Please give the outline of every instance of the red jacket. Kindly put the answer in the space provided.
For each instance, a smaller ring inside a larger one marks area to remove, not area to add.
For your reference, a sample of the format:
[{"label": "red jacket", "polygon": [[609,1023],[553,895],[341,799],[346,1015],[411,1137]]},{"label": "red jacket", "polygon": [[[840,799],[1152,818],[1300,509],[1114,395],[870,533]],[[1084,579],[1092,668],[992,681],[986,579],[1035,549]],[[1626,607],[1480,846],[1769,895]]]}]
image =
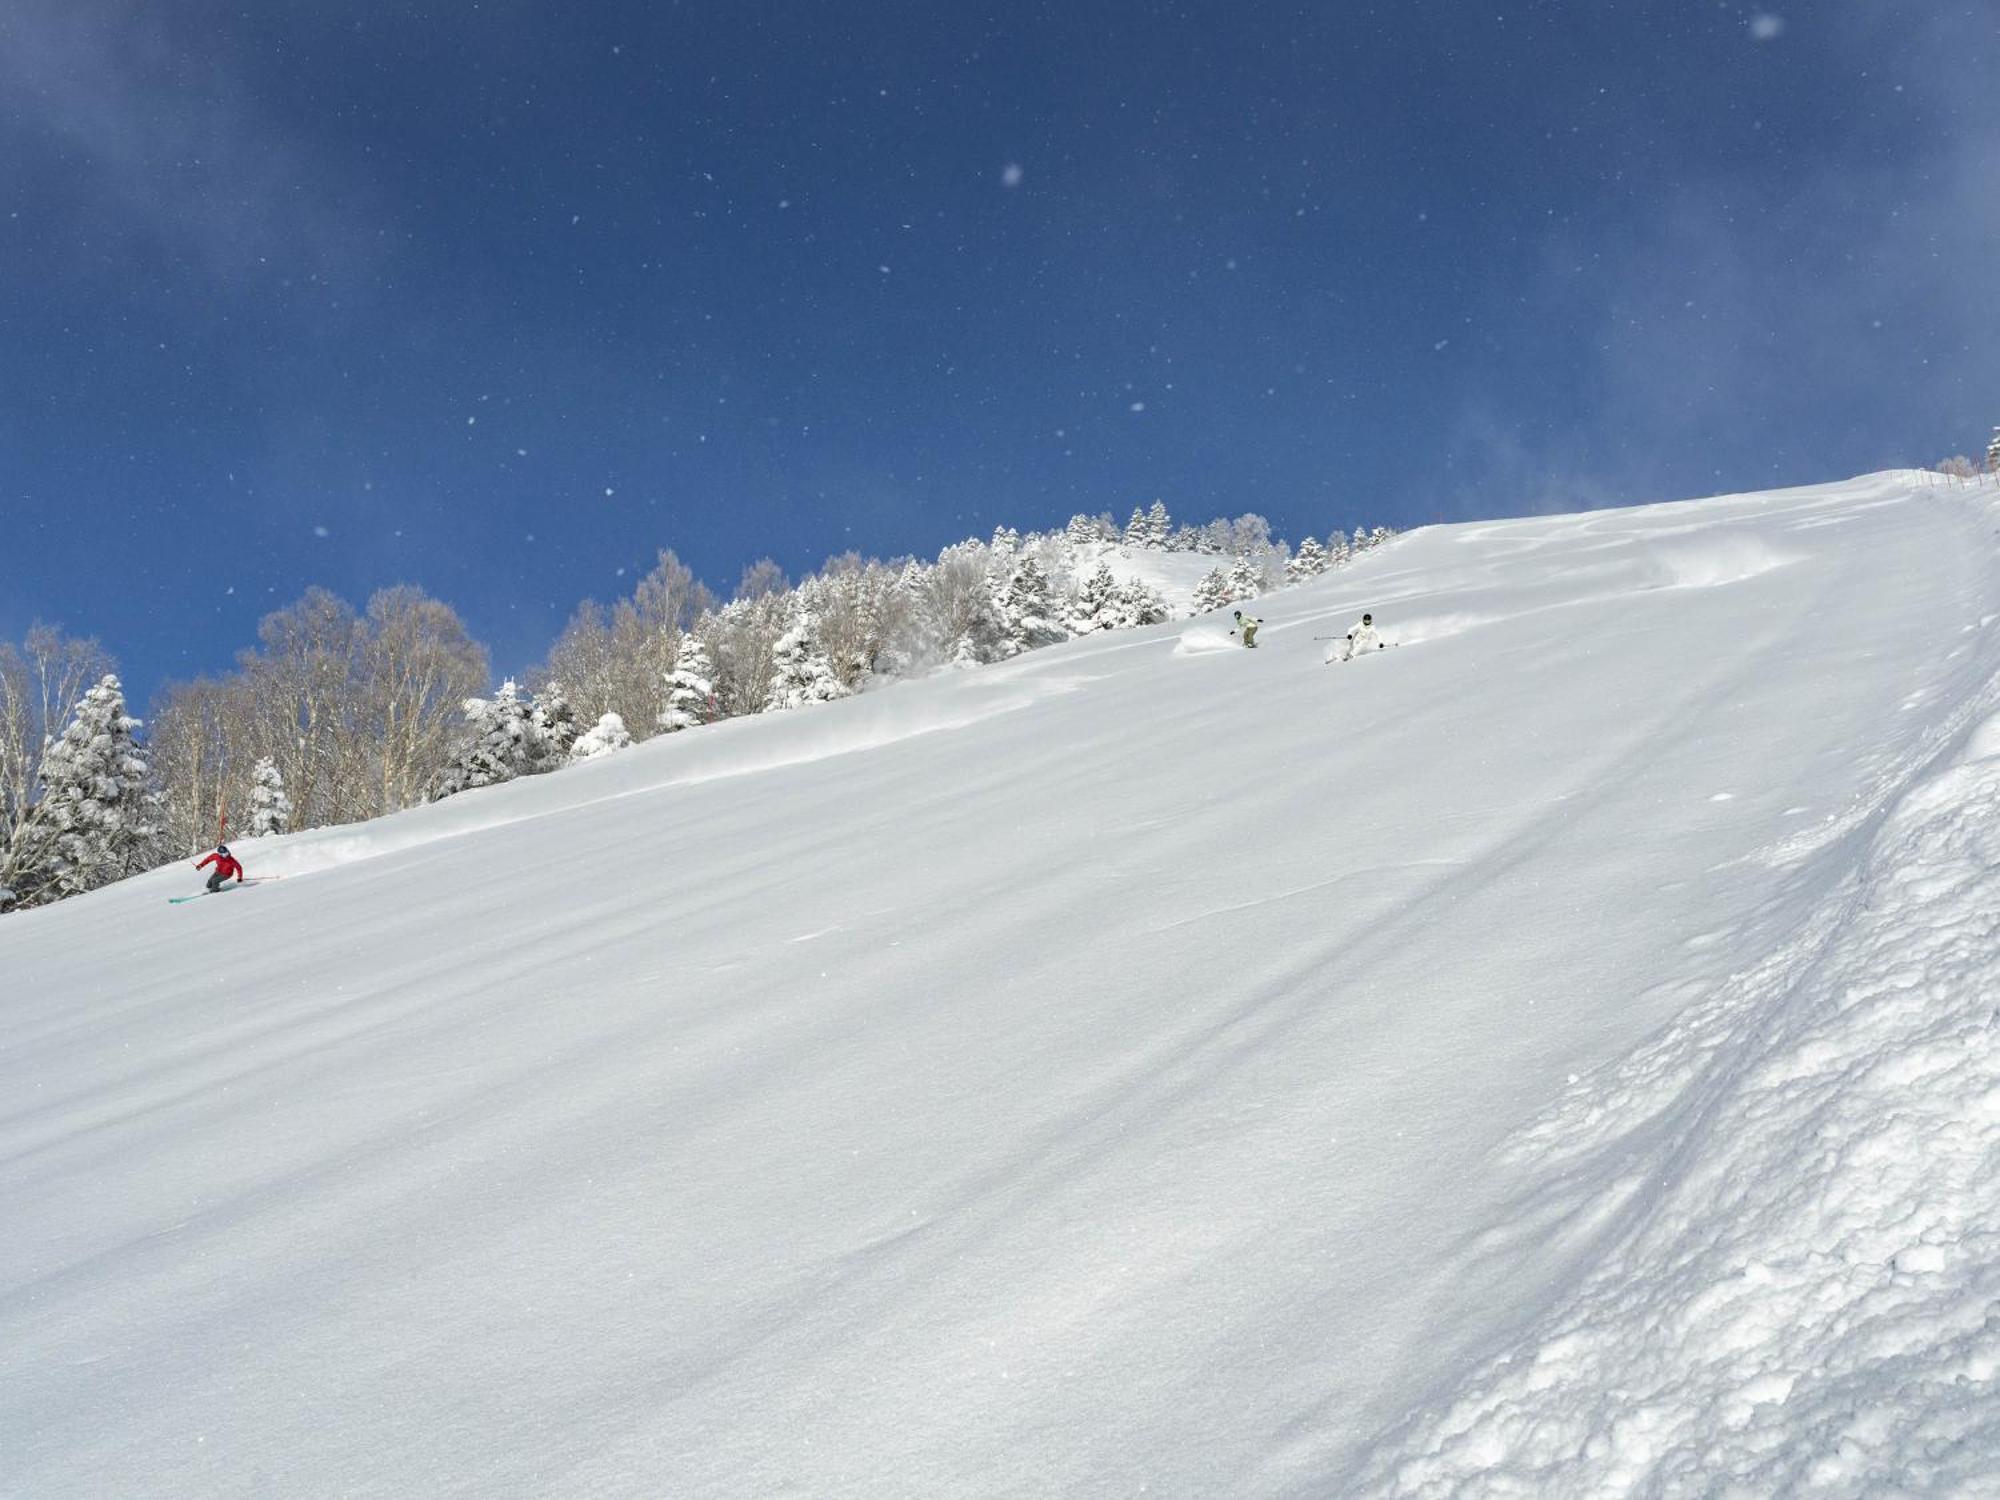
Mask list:
[{"label": "red jacket", "polygon": [[223,880],[234,878],[241,882],[244,876],[243,868],[233,855],[212,853],[196,864],[198,870],[204,868],[212,862],[216,864],[218,873]]}]

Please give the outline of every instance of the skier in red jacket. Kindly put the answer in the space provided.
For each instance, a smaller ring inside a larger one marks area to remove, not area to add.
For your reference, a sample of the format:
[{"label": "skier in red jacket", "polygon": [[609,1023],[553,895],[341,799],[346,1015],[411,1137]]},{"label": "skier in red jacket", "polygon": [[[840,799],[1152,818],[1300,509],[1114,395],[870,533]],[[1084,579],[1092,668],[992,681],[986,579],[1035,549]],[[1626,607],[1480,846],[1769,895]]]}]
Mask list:
[{"label": "skier in red jacket", "polygon": [[214,863],[215,869],[206,886],[211,893],[219,890],[223,883],[232,877],[240,884],[244,881],[244,870],[240,863],[232,856],[225,844],[218,844],[214,851],[196,864],[198,870]]}]

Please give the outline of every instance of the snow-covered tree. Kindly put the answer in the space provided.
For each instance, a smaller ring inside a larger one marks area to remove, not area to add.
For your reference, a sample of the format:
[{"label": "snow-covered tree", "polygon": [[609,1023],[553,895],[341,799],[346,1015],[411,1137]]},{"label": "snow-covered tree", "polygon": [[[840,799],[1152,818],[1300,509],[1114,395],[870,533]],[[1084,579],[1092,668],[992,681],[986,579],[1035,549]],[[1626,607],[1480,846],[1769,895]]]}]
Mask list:
[{"label": "snow-covered tree", "polygon": [[1225,578],[1230,602],[1253,599],[1264,591],[1264,581],[1261,567],[1248,553],[1235,557]]},{"label": "snow-covered tree", "polygon": [[713,722],[719,715],[714,686],[714,666],[700,638],[691,631],[682,635],[676,667],[667,676],[667,705],[660,715],[659,728],[664,732],[674,732]]},{"label": "snow-covered tree", "polygon": [[942,550],[935,565],[925,572],[919,612],[925,623],[927,644],[923,657],[926,664],[942,658],[955,664],[968,660],[975,664],[998,660],[1005,654],[1007,636],[995,596],[990,550],[977,541],[967,541]]},{"label": "snow-covered tree", "polygon": [[135,735],[142,723],[126,714],[120,679],[108,673],[82,697],[62,735],[45,749],[39,771],[41,794],[33,815],[16,836],[30,840],[26,858],[11,878],[19,880],[22,900],[56,899],[84,892],[123,877],[138,868],[152,830],[152,802],[146,790],[147,767]]},{"label": "snow-covered tree", "polygon": [[1071,610],[1070,627],[1078,635],[1119,628],[1119,585],[1107,563],[1100,561],[1095,570],[1085,579]]},{"label": "snow-covered tree", "polygon": [[1001,601],[1001,609],[1011,653],[1032,650],[1066,639],[1070,633],[1057,620],[1047,576],[1032,557],[1023,557],[1014,571]]},{"label": "snow-covered tree", "polygon": [[465,725],[458,749],[427,790],[427,800],[436,801],[466,790],[502,783],[529,772],[539,758],[530,706],[519,701],[517,684],[509,678],[492,698],[466,698],[462,707]]},{"label": "snow-covered tree", "polygon": [[524,770],[529,775],[556,769],[567,763],[578,734],[576,716],[559,683],[551,680],[533,698],[530,713],[530,734],[527,742],[528,762]]},{"label": "snow-covered tree", "polygon": [[819,640],[816,623],[810,611],[801,608],[789,629],[779,638],[773,650],[773,668],[766,708],[771,711],[783,711],[849,696],[849,689],[841,683]]},{"label": "snow-covered tree", "polygon": [[276,762],[271,756],[258,758],[254,770],[250,806],[249,833],[255,837],[284,834],[290,826],[292,807]]},{"label": "snow-covered tree", "polygon": [[1330,559],[1326,550],[1317,540],[1308,535],[1300,544],[1296,553],[1286,565],[1286,578],[1289,583],[1301,582],[1324,573],[1330,564]]},{"label": "snow-covered tree", "polygon": [[633,742],[621,716],[615,712],[606,711],[592,728],[576,739],[568,752],[571,762],[579,762],[629,748]]},{"label": "snow-covered tree", "polygon": [[1164,623],[1172,616],[1166,600],[1159,592],[1141,580],[1134,578],[1119,584],[1116,597],[1120,628],[1129,628]]},{"label": "snow-covered tree", "polygon": [[925,565],[911,558],[903,562],[876,601],[878,631],[871,671],[893,676],[907,675],[934,662],[934,657],[927,661],[929,624],[925,609]]},{"label": "snow-covered tree", "polygon": [[2000,472],[2000,426],[1996,426],[1992,439],[1986,451],[1986,468],[1988,472]]},{"label": "snow-covered tree", "polygon": [[766,595],[753,600],[736,599],[698,620],[694,627],[713,664],[713,683],[721,717],[760,713],[767,703],[777,641],[786,629],[792,613],[790,595]]},{"label": "snow-covered tree", "polygon": [[1018,553],[1023,545],[1021,535],[1017,529],[1003,525],[996,526],[990,543],[995,553]]},{"label": "snow-covered tree", "polygon": [[1135,506],[1132,510],[1122,534],[1122,543],[1131,548],[1143,548],[1150,545],[1150,533],[1146,511],[1141,507]]},{"label": "snow-covered tree", "polygon": [[955,670],[966,670],[983,665],[984,661],[972,637],[968,635],[960,635],[953,644],[947,665]]},{"label": "snow-covered tree", "polygon": [[1146,521],[1146,546],[1156,549],[1163,549],[1167,547],[1173,528],[1171,518],[1162,500],[1156,499],[1148,510]]},{"label": "snow-covered tree", "polygon": [[1259,556],[1273,547],[1268,519],[1256,513],[1247,513],[1226,524],[1228,535],[1227,548],[1232,554]]},{"label": "snow-covered tree", "polygon": [[1234,596],[1229,592],[1228,581],[1222,569],[1215,568],[1202,578],[1193,592],[1193,607],[1197,613],[1204,613],[1228,605]]},{"label": "snow-covered tree", "polygon": [[1079,513],[1071,517],[1065,529],[1065,535],[1072,545],[1083,546],[1096,542],[1099,536],[1095,519]]}]

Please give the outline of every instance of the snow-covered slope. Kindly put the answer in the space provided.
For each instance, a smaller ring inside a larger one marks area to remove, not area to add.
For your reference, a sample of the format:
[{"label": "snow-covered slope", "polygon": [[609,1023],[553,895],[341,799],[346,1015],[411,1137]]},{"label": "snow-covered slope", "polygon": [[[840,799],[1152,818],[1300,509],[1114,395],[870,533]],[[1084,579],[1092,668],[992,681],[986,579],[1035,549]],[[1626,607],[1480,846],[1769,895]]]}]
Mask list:
[{"label": "snow-covered slope", "polygon": [[[278,883],[172,907],[195,873],[167,870],[0,926],[0,1494],[28,1496],[473,1495],[1623,1495],[1981,1493],[2000,1485],[2000,1019],[2000,583],[1993,503],[1889,474],[1812,490],[1416,532],[1315,584],[1268,597],[1254,654],[1202,621],[1093,639],[807,712],[728,724],[368,825],[244,848]],[[1369,607],[1398,647],[1326,668],[1323,643]]]},{"label": "snow-covered slope", "polygon": [[1077,548],[1075,571],[1078,578],[1084,577],[1102,560],[1117,580],[1142,583],[1156,591],[1167,603],[1173,617],[1179,618],[1195,611],[1194,595],[1201,581],[1220,565],[1226,570],[1229,559],[1203,553],[1177,552],[1118,544],[1086,544]]}]

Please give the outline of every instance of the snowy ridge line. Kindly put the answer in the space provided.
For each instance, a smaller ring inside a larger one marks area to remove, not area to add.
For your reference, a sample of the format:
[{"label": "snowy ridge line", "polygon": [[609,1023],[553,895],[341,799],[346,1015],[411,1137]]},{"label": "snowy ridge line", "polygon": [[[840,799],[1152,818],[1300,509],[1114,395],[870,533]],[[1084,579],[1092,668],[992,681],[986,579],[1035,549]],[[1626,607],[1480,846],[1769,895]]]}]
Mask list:
[{"label": "snowy ridge line", "polygon": [[1600,1077],[1577,1087],[1507,1153],[1517,1165],[1540,1160],[1540,1183],[1521,1197],[1509,1229],[1484,1237],[1485,1253],[1535,1240],[1576,1267],[1518,1337],[1432,1405],[1377,1438],[1349,1479],[1353,1492],[1414,1497],[1479,1496],[1970,1494],[1993,1481],[1989,1457],[2000,1443],[2000,931],[2000,673],[1977,689],[1942,748],[1918,758],[1864,846],[1844,838],[1819,861],[1845,866],[1815,900],[1791,939]]}]

